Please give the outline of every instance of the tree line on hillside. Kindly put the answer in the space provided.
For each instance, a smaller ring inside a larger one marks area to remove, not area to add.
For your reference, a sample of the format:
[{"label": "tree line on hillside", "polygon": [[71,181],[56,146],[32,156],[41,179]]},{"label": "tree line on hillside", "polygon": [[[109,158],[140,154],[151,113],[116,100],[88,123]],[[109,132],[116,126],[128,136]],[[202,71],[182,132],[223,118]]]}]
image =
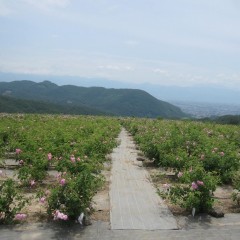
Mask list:
[{"label": "tree line on hillside", "polygon": [[49,114],[65,114],[86,115],[111,115],[97,110],[86,107],[60,105],[48,102],[30,100],[18,99],[10,97],[2,96],[0,96],[0,112],[5,113],[37,113],[44,114],[42,113]]},{"label": "tree line on hillside", "polygon": [[205,118],[199,119],[200,121],[207,122],[214,122],[220,124],[227,124],[236,125],[240,125],[240,115],[223,115],[225,116],[221,116],[212,118]]}]

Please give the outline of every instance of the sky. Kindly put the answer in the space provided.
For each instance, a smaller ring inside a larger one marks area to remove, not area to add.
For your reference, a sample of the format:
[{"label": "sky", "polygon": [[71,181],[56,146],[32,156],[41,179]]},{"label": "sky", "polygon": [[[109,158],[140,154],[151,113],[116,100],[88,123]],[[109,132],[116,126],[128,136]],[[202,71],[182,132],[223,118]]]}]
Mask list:
[{"label": "sky", "polygon": [[240,90],[240,0],[235,0],[0,0],[0,72],[36,74],[43,75],[76,76],[88,78],[100,78],[127,83],[148,83],[166,86],[198,86],[207,84]]}]

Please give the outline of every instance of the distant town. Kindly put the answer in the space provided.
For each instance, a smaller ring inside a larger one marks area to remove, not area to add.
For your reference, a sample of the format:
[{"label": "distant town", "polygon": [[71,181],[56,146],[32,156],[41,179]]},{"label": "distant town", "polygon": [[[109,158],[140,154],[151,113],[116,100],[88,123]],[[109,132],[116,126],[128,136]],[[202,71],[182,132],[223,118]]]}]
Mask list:
[{"label": "distant town", "polygon": [[171,101],[172,104],[181,108],[184,112],[192,115],[193,117],[200,118],[210,117],[228,115],[240,115],[240,104],[230,104],[210,103],[205,103],[193,102],[175,101]]}]

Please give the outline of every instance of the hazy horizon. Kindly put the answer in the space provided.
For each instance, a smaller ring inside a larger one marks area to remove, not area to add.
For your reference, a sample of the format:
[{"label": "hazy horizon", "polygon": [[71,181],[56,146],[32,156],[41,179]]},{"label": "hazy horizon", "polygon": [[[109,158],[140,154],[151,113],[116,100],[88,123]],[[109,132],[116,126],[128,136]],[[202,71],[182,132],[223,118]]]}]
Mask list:
[{"label": "hazy horizon", "polygon": [[119,81],[112,81],[107,79],[101,78],[85,78],[70,76],[72,77],[66,76],[41,75],[27,74],[22,74],[4,73],[0,72],[0,82],[7,82],[23,80],[27,80],[37,82],[49,81],[56,84],[60,86],[65,85],[71,85],[85,87],[95,87],[116,88],[125,89],[123,88],[139,89],[143,90],[149,93],[160,100],[169,102],[188,103],[202,103],[217,104],[217,105],[221,104],[225,105],[228,104],[233,106],[236,105],[240,106],[240,95],[238,90],[228,89],[224,87],[212,85],[204,85],[184,87],[182,86],[164,86],[156,84],[146,83],[126,83]]}]

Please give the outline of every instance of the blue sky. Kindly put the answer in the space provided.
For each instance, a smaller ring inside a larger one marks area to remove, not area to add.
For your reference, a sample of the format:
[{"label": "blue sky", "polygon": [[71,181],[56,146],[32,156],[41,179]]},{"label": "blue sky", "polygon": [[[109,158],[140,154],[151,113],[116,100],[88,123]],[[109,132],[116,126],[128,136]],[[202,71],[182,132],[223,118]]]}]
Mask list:
[{"label": "blue sky", "polygon": [[154,84],[176,86],[195,86],[208,84],[236,89],[240,89],[240,0],[234,0],[83,0],[0,0],[0,71],[5,72],[75,76],[94,78],[102,78],[129,83],[143,83],[148,82]]}]

